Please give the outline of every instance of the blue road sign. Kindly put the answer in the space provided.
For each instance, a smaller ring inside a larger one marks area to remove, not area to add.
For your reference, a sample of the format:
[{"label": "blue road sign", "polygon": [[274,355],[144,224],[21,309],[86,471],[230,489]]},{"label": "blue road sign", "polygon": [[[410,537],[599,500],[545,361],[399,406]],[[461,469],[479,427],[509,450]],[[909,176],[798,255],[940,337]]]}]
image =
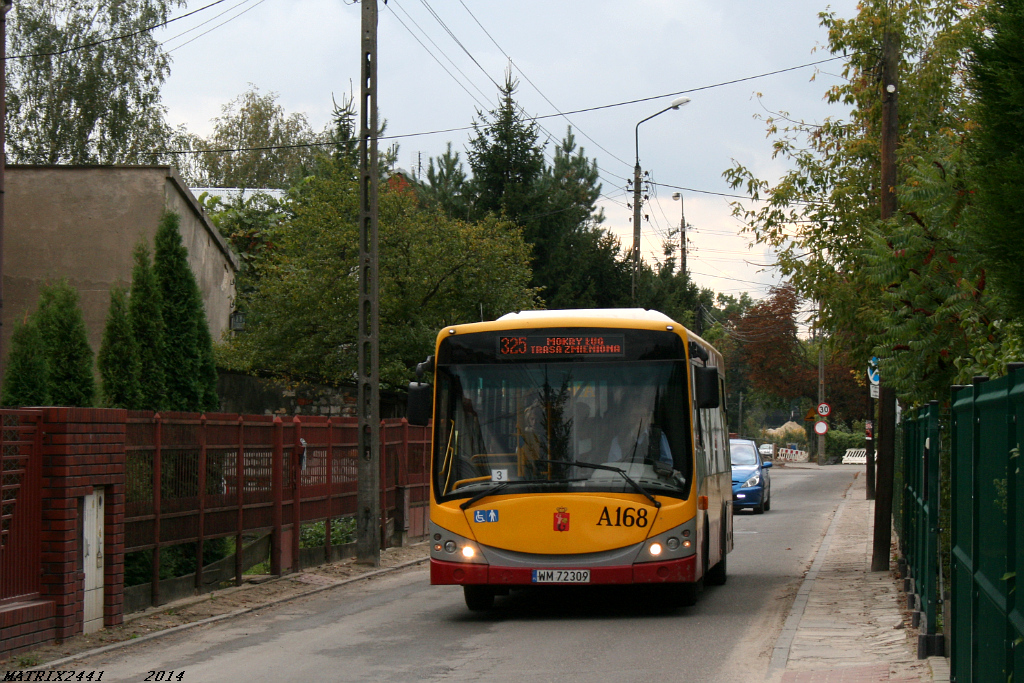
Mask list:
[{"label": "blue road sign", "polygon": [[868,365],[867,376],[871,384],[878,385],[880,380],[880,374],[877,366],[878,362],[877,356],[872,358]]}]

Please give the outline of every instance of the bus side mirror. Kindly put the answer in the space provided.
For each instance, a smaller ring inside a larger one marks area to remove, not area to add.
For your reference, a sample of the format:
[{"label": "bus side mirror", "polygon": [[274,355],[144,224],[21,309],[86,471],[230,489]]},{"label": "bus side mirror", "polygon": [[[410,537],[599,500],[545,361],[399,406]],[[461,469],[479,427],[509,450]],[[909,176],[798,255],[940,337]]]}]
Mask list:
[{"label": "bus side mirror", "polygon": [[407,405],[407,421],[414,426],[427,426],[432,418],[433,410],[433,386],[422,381],[424,373],[435,371],[435,358],[432,354],[425,361],[418,364],[415,369],[416,381],[409,383]]},{"label": "bus side mirror", "polygon": [[695,382],[695,397],[698,409],[712,409],[720,407],[720,401],[718,371],[716,367],[693,367]]},{"label": "bus side mirror", "polygon": [[410,382],[408,389],[407,414],[407,419],[410,425],[417,426],[427,426],[432,418],[433,408],[433,386],[427,383],[415,382]]}]

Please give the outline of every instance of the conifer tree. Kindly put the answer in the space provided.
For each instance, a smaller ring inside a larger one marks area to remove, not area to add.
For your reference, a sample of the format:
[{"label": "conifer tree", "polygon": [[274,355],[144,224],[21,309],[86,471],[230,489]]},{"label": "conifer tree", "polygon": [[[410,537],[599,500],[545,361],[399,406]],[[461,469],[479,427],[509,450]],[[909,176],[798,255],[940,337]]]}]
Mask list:
[{"label": "conifer tree", "polygon": [[127,295],[124,287],[116,286],[110,290],[110,304],[101,347],[98,356],[98,365],[102,381],[101,390],[104,407],[138,409],[141,402],[140,384],[139,380],[140,368],[138,351],[129,316]]},{"label": "conifer tree", "polygon": [[[490,212],[502,214],[517,222],[534,212],[537,201],[537,184],[544,170],[544,159],[542,147],[538,143],[539,132],[537,123],[530,120],[513,99],[519,83],[507,72],[505,83],[499,92],[499,106],[488,113],[478,112],[481,120],[472,122],[476,136],[471,139],[468,156],[473,175],[471,185],[474,196],[475,218]],[[532,241],[532,235],[525,233],[526,241]]]},{"label": "conifer tree", "polygon": [[[203,411],[214,411],[220,409],[220,401],[217,391],[217,381],[218,377],[213,349],[212,339],[207,322],[201,298],[198,302],[199,322],[197,326],[199,358],[199,370],[198,379],[200,391],[200,400],[198,408]],[[196,294],[198,298],[199,293],[197,288]]]},{"label": "conifer tree", "polygon": [[162,352],[164,340],[164,326],[161,308],[160,288],[150,261],[149,250],[144,242],[140,242],[134,251],[135,265],[133,269],[129,302],[129,316],[139,358],[139,380],[140,396],[137,408],[158,411],[164,408],[165,390],[164,368],[162,362]]},{"label": "conifer tree", "polygon": [[49,390],[52,404],[60,406],[89,407],[93,404],[95,389],[93,370],[94,360],[92,350],[88,343],[86,327],[79,305],[79,293],[66,279],[62,279],[41,288],[37,319],[45,351],[49,375]]},{"label": "conifer tree", "polygon": [[39,329],[34,318],[27,316],[22,323],[16,325],[11,338],[11,346],[7,357],[6,372],[0,402],[5,407],[44,406],[49,404],[48,373],[45,351]]},{"label": "conifer tree", "polygon": [[176,213],[167,212],[162,217],[155,239],[154,269],[160,292],[164,334],[162,353],[166,392],[165,409],[181,411],[198,410],[202,391],[198,381],[200,359],[197,326],[197,286],[187,260],[188,255],[179,231],[180,218]]}]

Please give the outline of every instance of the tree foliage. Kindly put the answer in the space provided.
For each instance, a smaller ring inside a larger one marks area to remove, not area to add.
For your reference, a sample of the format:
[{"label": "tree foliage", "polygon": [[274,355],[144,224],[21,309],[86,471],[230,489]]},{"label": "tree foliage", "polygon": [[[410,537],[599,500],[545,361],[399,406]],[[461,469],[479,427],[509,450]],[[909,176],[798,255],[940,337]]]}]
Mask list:
[{"label": "tree foliage", "polygon": [[561,142],[554,147],[552,163],[546,162],[538,125],[528,117],[514,99],[518,84],[508,73],[504,85],[499,89],[497,106],[489,112],[478,112],[467,155],[471,176],[467,174],[451,145],[439,158],[430,160],[421,194],[424,204],[438,209],[453,219],[479,219],[492,214],[521,229],[523,238],[532,248],[532,286],[538,289],[548,308],[590,308],[629,305],[630,268],[623,258],[619,239],[601,227],[604,217],[596,203],[601,191],[596,161],[588,158],[569,129]]},{"label": "tree foliage", "polygon": [[36,318],[46,355],[50,400],[53,405],[75,407],[89,407],[93,405],[95,392],[93,352],[88,343],[86,327],[79,305],[79,293],[65,278],[41,287]]},{"label": "tree foliage", "polygon": [[477,112],[478,120],[472,121],[476,136],[471,139],[468,159],[472,173],[470,184],[474,218],[490,213],[505,216],[518,223],[533,213],[538,191],[537,184],[544,170],[545,163],[542,148],[538,144],[539,131],[536,122],[529,121],[513,98],[519,84],[506,72],[506,80],[499,93],[499,106],[490,112]]},{"label": "tree foliage", "polygon": [[134,250],[134,263],[129,300],[129,316],[139,359],[139,401],[136,409],[159,411],[163,409],[166,387],[163,361],[164,333],[160,288],[150,260],[148,247],[141,241]]},{"label": "tree foliage", "polygon": [[164,327],[162,357],[165,382],[165,410],[194,411],[207,409],[211,404],[209,383],[217,380],[210,377],[208,355],[212,353],[208,328],[204,331],[206,320],[199,288],[188,262],[188,253],[182,242],[179,227],[180,218],[176,213],[166,212],[161,220],[155,239],[154,271],[160,292],[161,314]]},{"label": "tree foliage", "polygon": [[981,259],[1002,297],[1001,311],[1012,320],[1024,322],[1024,282],[1020,276],[1021,264],[1024,260],[1024,159],[1024,8],[1022,0],[994,0],[988,6],[987,16],[991,30],[977,33],[973,42],[973,58],[970,64],[971,82],[976,98],[974,112],[978,126],[973,135],[972,174],[977,193],[974,203],[976,215],[970,220],[971,235],[980,245]]},{"label": "tree foliage", "polygon": [[[827,119],[821,124],[803,123],[782,112],[767,120],[775,155],[787,160],[793,168],[775,185],[759,179],[739,163],[725,173],[731,184],[763,202],[756,208],[734,207],[757,240],[772,245],[780,252],[779,263],[801,295],[823,304],[819,327],[850,345],[852,357],[862,362],[877,354],[883,377],[896,387],[902,400],[927,400],[987,351],[970,349],[977,327],[986,328],[986,344],[998,344],[1008,328],[994,329],[984,280],[971,266],[973,249],[962,228],[972,190],[965,182],[961,144],[973,126],[963,92],[966,48],[985,27],[975,5],[951,0],[906,0],[897,4],[875,0],[861,4],[855,17],[846,21],[827,11],[820,16],[829,33],[829,51],[846,56],[844,82],[827,90],[826,99],[850,108],[847,120]],[[899,118],[899,213],[885,223],[879,218],[881,105],[885,84],[880,82],[879,56],[886,31],[895,37],[901,47],[898,96]]]},{"label": "tree foliage", "polygon": [[192,180],[198,184],[211,187],[254,188],[287,188],[312,168],[319,153],[314,144],[322,141],[322,137],[312,130],[305,115],[300,113],[287,114],[277,101],[278,95],[272,92],[261,93],[255,85],[223,106],[221,115],[213,120],[213,132],[207,139],[196,139],[194,144],[202,149],[213,150],[198,155],[197,177]]},{"label": "tree foliage", "polygon": [[[229,342],[220,359],[235,369],[271,371],[284,376],[338,382],[351,378],[356,370],[356,349],[358,282],[358,186],[350,168],[339,165],[333,173],[311,178],[292,194],[288,219],[270,231],[275,248],[257,263],[256,287],[241,299],[246,315],[246,331]],[[410,377],[409,369],[431,352],[437,329],[447,324],[477,320],[482,306],[487,317],[534,306],[534,295],[529,286],[528,249],[516,227],[492,217],[468,224],[419,207],[412,192],[382,188],[379,199],[381,310],[381,380],[398,386]]]},{"label": "tree foliage", "polygon": [[[73,164],[154,163],[153,150],[162,149],[171,135],[160,99],[160,88],[169,73],[169,58],[148,28],[166,20],[174,7],[185,5],[185,0],[21,0],[15,3],[8,22],[7,140],[10,160],[17,163]],[[89,47],[80,46],[106,41]]]},{"label": "tree foliage", "polygon": [[752,388],[785,399],[792,399],[807,395],[809,386],[816,376],[816,368],[809,362],[801,341],[798,337],[797,316],[799,309],[800,299],[793,285],[785,285],[772,289],[766,299],[752,306],[736,325],[735,337],[743,343],[738,352],[740,359],[746,369],[746,378]]},{"label": "tree foliage", "polygon": [[6,365],[3,388],[0,403],[6,407],[45,406],[49,404],[48,368],[43,340],[34,317],[26,315],[23,321],[16,323],[11,339]]},{"label": "tree foliage", "polygon": [[139,354],[130,319],[127,293],[123,287],[115,286],[110,291],[110,302],[101,347],[97,359],[97,363],[101,378],[101,391],[104,407],[137,409],[141,401]]}]

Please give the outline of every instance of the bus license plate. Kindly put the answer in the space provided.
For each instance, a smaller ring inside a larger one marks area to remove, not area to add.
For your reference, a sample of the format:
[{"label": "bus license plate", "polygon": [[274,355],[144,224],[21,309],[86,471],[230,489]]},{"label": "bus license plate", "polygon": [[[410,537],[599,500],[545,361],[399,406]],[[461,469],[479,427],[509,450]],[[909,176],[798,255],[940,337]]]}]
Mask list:
[{"label": "bus license plate", "polygon": [[532,570],[532,582],[537,583],[590,583],[590,570]]}]

